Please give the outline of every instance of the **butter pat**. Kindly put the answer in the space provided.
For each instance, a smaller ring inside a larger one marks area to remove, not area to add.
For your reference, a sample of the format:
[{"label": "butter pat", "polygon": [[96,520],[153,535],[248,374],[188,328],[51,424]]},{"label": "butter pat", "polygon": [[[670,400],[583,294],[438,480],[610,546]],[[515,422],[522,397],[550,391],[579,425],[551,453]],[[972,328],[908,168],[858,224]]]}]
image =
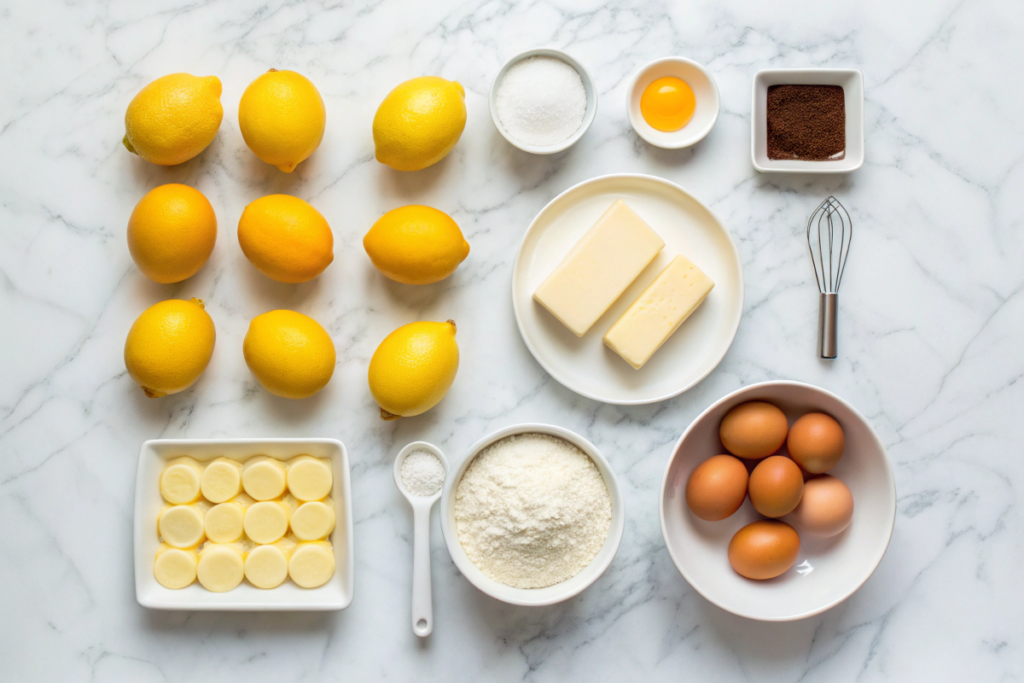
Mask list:
[{"label": "butter pat", "polygon": [[680,255],[674,258],[604,336],[604,343],[636,369],[641,368],[665,342],[700,305],[714,286],[714,282],[687,258]]},{"label": "butter pat", "polygon": [[664,246],[664,241],[620,198],[607,210],[596,223],[577,243],[560,264],[534,292],[533,298],[578,336],[582,337],[653,260]]}]

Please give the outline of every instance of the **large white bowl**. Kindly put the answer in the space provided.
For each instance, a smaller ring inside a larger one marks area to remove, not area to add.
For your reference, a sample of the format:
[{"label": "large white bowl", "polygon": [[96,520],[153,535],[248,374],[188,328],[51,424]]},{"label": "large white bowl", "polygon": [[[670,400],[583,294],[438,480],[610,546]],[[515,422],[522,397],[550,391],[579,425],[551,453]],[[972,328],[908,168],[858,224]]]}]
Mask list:
[{"label": "large white bowl", "polygon": [[[334,439],[247,439],[194,439],[146,441],[141,448],[137,470],[134,521],[134,554],[136,593],[139,604],[147,608],[174,610],[272,611],[311,611],[344,609],[351,603],[353,595],[353,538],[349,465],[345,445]],[[303,589],[289,580],[275,589],[259,589],[245,581],[233,590],[221,594],[208,591],[197,582],[181,590],[168,589],[158,583],[153,574],[154,557],[158,548],[157,517],[163,503],[159,489],[159,477],[167,461],[186,454],[201,462],[209,461],[221,456],[241,461],[256,455],[266,455],[283,460],[304,454],[331,460],[333,475],[332,497],[336,513],[336,526],[330,537],[335,554],[336,568],[333,576],[325,585],[312,589]]]},{"label": "large white bowl", "polygon": [[[616,478],[608,462],[595,446],[581,436],[558,426],[536,423],[525,423],[510,426],[492,433],[475,443],[451,476],[447,477],[441,498],[441,526],[448,550],[457,568],[471,583],[487,595],[510,604],[529,606],[551,605],[568,599],[580,593],[597,580],[609,566],[619,547],[624,527],[624,505]],[[526,589],[514,588],[498,582],[484,574],[466,554],[459,539],[455,519],[455,493],[458,485],[472,460],[489,445],[505,437],[525,433],[542,433],[561,438],[575,445],[592,459],[603,477],[611,497],[611,523],[605,543],[587,567],[573,577],[555,585],[538,589]]]},{"label": "large white bowl", "polygon": [[[865,418],[851,405],[824,389],[794,381],[772,381],[745,387],[722,398],[697,417],[679,439],[667,467],[661,493],[660,512],[663,535],[671,557],[681,574],[700,594],[719,607],[740,616],[765,621],[792,621],[819,614],[848,598],[871,576],[886,551],[894,526],[896,497],[893,473],[883,445]],[[842,426],[845,436],[845,452],[838,465],[829,472],[847,484],[854,498],[854,518],[849,528],[834,538],[822,539],[801,533],[800,554],[793,568],[773,580],[757,581],[745,579],[732,570],[727,557],[727,545],[737,530],[760,517],[747,499],[738,512],[719,523],[700,520],[690,513],[685,502],[685,485],[694,468],[709,457],[726,452],[717,434],[722,417],[734,406],[752,400],[770,401],[784,411],[790,423],[806,412],[819,411],[832,415]]]}]

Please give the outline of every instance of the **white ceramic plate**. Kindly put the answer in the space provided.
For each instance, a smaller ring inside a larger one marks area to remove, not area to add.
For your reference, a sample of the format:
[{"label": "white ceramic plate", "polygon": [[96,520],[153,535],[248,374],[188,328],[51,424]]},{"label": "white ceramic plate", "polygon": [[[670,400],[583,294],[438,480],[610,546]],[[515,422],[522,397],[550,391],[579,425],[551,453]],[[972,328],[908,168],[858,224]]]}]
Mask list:
[{"label": "white ceramic plate", "polygon": [[[647,175],[623,174],[603,176],[580,183],[555,198],[536,216],[524,235],[513,269],[513,304],[518,326],[527,347],[543,368],[564,386],[588,398],[614,404],[646,404],[671,398],[694,386],[718,365],[734,339],[743,309],[743,274],[735,244],[724,227],[706,206],[673,182]],[[532,294],[603,212],[617,199],[623,198],[667,243],[660,254],[584,337],[578,338],[532,298]],[[685,254],[715,282],[715,287],[701,306],[640,370],[636,370],[603,344],[603,335],[676,254]]]},{"label": "white ceramic plate", "polygon": [[[766,621],[789,621],[814,616],[836,605],[854,593],[873,573],[887,549],[894,525],[896,496],[893,473],[885,449],[867,420],[849,404],[824,389],[798,382],[776,381],[747,386],[722,398],[697,417],[677,442],[663,480],[660,515],[664,539],[674,563],[689,583],[709,601],[739,616]],[[829,472],[847,484],[854,498],[854,515],[850,527],[836,537],[825,539],[802,533],[800,553],[794,567],[779,577],[765,581],[747,580],[733,571],[727,557],[727,547],[736,530],[761,518],[747,498],[738,512],[721,522],[706,522],[690,514],[685,502],[685,485],[693,469],[707,458],[725,451],[717,433],[722,418],[732,407],[749,400],[767,400],[782,409],[791,423],[802,414],[818,410],[832,415],[843,426],[846,448],[838,465]]]},{"label": "white ceramic plate", "polygon": [[[621,542],[625,517],[623,501],[616,478],[608,462],[592,443],[576,433],[558,426],[535,423],[525,423],[507,427],[488,435],[471,446],[466,456],[454,471],[454,476],[448,476],[441,497],[441,526],[447,547],[454,563],[461,573],[478,589],[494,598],[510,604],[530,606],[551,605],[568,599],[580,593],[596,581],[611,563]],[[457,487],[473,458],[488,446],[504,437],[524,433],[543,433],[561,438],[575,445],[592,459],[603,477],[611,498],[611,523],[605,543],[591,562],[578,574],[560,583],[540,589],[523,589],[511,587],[491,579],[475,565],[462,548],[456,527],[454,498]]]},{"label": "white ceramic plate", "polygon": [[[341,442],[333,439],[191,439],[187,440],[149,440],[142,445],[137,470],[134,521],[134,550],[136,593],[139,604],[147,608],[177,610],[266,611],[308,611],[345,609],[353,598],[353,539],[349,466],[346,449]],[[303,589],[289,580],[279,587],[268,590],[257,589],[246,581],[233,590],[221,594],[208,591],[196,582],[184,589],[173,590],[160,586],[153,574],[153,563],[158,546],[157,517],[163,503],[159,490],[159,477],[167,461],[186,454],[203,463],[221,456],[241,461],[256,455],[267,455],[284,460],[302,454],[331,459],[334,483],[331,495],[335,503],[336,527],[330,538],[335,552],[336,570],[329,582],[315,589]]]}]

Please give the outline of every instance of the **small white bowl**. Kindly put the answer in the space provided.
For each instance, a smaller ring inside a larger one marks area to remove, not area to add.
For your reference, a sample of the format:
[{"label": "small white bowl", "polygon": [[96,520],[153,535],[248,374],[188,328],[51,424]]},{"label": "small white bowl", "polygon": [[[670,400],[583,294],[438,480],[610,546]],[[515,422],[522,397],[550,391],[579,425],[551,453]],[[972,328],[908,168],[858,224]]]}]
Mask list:
[{"label": "small white bowl", "polygon": [[[760,172],[799,173],[849,173],[863,166],[865,155],[864,130],[864,92],[863,75],[859,70],[849,69],[810,68],[806,69],[773,69],[757,71],[753,83],[751,125],[751,151],[753,167]],[[769,159],[767,153],[767,121],[766,116],[768,88],[774,85],[837,85],[843,87],[845,103],[845,154],[843,159],[818,161],[796,160],[791,159],[777,160]]]},{"label": "small white bowl", "polygon": [[[577,595],[596,581],[605,571],[614,557],[621,541],[624,524],[624,505],[616,478],[608,462],[595,446],[581,436],[558,426],[536,423],[525,423],[507,427],[488,435],[471,446],[467,455],[455,470],[454,475],[447,478],[441,499],[441,526],[448,550],[457,568],[478,589],[494,598],[510,604],[529,606],[540,606],[558,603]],[[611,497],[611,523],[605,543],[587,567],[573,577],[552,586],[538,589],[523,589],[511,587],[498,582],[484,574],[465,553],[458,536],[455,518],[455,493],[458,485],[472,460],[488,446],[505,437],[525,433],[539,433],[552,435],[572,443],[591,458],[602,475]]]},{"label": "small white bowl", "polygon": [[[790,381],[771,381],[744,387],[724,397],[700,414],[679,438],[667,467],[661,491],[660,514],[663,535],[670,554],[679,572],[701,595],[722,609],[747,618],[765,621],[792,621],[817,615],[847,599],[869,578],[879,564],[890,542],[895,516],[896,493],[891,465],[883,446],[869,423],[856,409],[832,393],[812,385]],[[829,473],[846,483],[854,497],[854,515],[850,528],[835,537],[824,539],[800,532],[801,547],[795,566],[776,579],[756,581],[741,577],[731,568],[726,551],[731,538],[741,527],[761,518],[746,499],[738,512],[719,522],[702,521],[689,512],[685,500],[685,485],[695,466],[714,455],[726,452],[719,438],[719,424],[726,413],[740,403],[760,399],[774,404],[784,411],[790,423],[807,412],[822,411],[834,417],[844,429],[845,449],[841,460]]]},{"label": "small white bowl", "polygon": [[[717,121],[720,109],[720,97],[716,82],[711,74],[697,62],[681,57],[666,57],[651,62],[639,69],[629,86],[627,97],[627,114],[633,128],[642,139],[655,146],[667,149],[678,149],[692,146],[707,136]],[[686,82],[694,92],[696,103],[694,114],[690,121],[681,129],[669,132],[657,130],[647,123],[640,110],[640,99],[645,89],[656,79],[671,76],[679,78]]]},{"label": "small white bowl", "polygon": [[[353,599],[353,533],[349,465],[345,446],[337,439],[224,439],[150,440],[142,445],[137,469],[134,520],[134,559],[137,602],[144,607],[169,610],[269,611],[317,611],[345,609]],[[180,590],[168,589],[158,583],[153,574],[154,558],[159,545],[157,530],[158,513],[164,503],[159,490],[159,478],[166,461],[187,455],[202,463],[223,456],[240,462],[256,455],[266,455],[283,460],[305,454],[331,460],[333,475],[332,498],[335,504],[336,526],[330,537],[335,554],[336,568],[333,576],[325,585],[312,589],[303,589],[289,580],[275,589],[259,589],[245,581],[231,591],[220,593],[209,592],[197,582]]]},{"label": "small white bowl", "polygon": [[[552,154],[565,150],[577,142],[586,132],[594,121],[598,102],[598,93],[589,74],[583,66],[568,54],[559,50],[547,48],[527,50],[511,58],[501,67],[491,86],[489,96],[489,107],[492,120],[496,128],[508,142],[519,149],[532,154],[545,155]],[[579,75],[585,89],[587,102],[584,117],[580,126],[572,136],[554,145],[541,147],[527,144],[516,139],[504,128],[498,116],[496,104],[498,87],[505,74],[511,66],[525,59],[538,56],[544,56],[559,59],[573,67]]]}]

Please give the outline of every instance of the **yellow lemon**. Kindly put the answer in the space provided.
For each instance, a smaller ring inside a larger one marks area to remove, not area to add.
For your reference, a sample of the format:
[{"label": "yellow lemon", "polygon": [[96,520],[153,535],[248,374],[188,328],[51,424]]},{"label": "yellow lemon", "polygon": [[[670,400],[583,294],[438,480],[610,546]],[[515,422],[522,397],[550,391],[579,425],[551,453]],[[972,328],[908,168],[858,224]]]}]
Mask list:
[{"label": "yellow lemon", "polygon": [[407,284],[430,284],[441,280],[452,274],[469,253],[470,248],[459,227],[452,218],[443,212],[427,206],[409,205],[389,211],[377,221],[363,239],[364,248],[375,266],[390,279]]},{"label": "yellow lemon", "polygon": [[332,339],[324,328],[312,318],[291,310],[274,310],[256,317],[251,322],[243,343],[243,353],[247,365],[260,384],[272,394],[286,398],[299,399],[311,396],[327,385],[333,375],[336,359],[336,352]]},{"label": "yellow lemon", "polygon": [[466,121],[465,91],[460,83],[430,76],[411,79],[399,85],[386,96],[376,112],[373,123],[373,133],[376,160],[397,170],[414,171],[429,167],[444,158],[456,145],[465,127]]},{"label": "yellow lemon", "polygon": [[129,104],[125,117],[126,133],[122,142],[128,150],[155,164],[164,165],[180,164],[198,155],[213,141],[223,118],[223,110],[220,100],[222,89],[221,81],[215,76],[199,77],[184,73],[176,73],[159,78],[145,86]]},{"label": "yellow lemon", "polygon": [[381,419],[389,420],[422,414],[440,402],[453,384],[459,366],[459,349],[455,340],[456,326],[453,320],[445,322],[416,322],[400,327],[383,340],[371,358],[368,374],[369,386],[374,399],[379,403]]},{"label": "yellow lemon", "polygon": [[325,131],[326,111],[322,97],[310,80],[294,71],[271,69],[251,82],[243,93],[239,106],[239,126],[245,143],[261,160],[289,173],[319,147]]},{"label": "yellow lemon", "polygon": [[126,367],[133,380],[140,385],[149,398],[159,397],[184,391],[200,377],[209,363],[213,353],[216,336],[214,324],[200,299],[193,298],[189,301],[173,299],[160,302],[150,307],[139,316],[130,328],[125,345],[124,356]]},{"label": "yellow lemon", "polygon": [[213,250],[217,234],[216,216],[210,203],[202,193],[195,189],[181,184],[165,184],[150,191],[138,202],[129,219],[127,233],[128,246],[132,257],[141,272],[154,281],[167,284],[179,282],[193,275],[205,264]]},{"label": "yellow lemon", "polygon": [[313,279],[325,270],[333,261],[333,233],[325,218],[307,202],[289,195],[269,195],[253,201],[245,209],[239,221],[238,230],[239,243],[244,254],[256,268],[269,277],[280,282],[299,283]]}]

